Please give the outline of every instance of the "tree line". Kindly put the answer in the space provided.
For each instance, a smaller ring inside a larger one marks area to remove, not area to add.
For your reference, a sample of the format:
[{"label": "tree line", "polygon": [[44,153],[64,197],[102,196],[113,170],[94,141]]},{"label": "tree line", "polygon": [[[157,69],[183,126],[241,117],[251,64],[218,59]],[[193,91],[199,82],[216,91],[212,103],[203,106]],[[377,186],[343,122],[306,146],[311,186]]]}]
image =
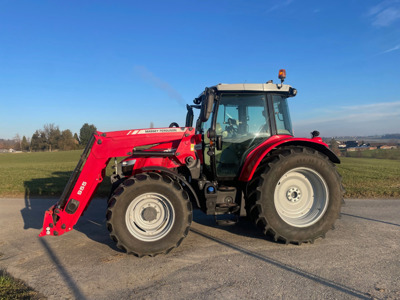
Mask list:
[{"label": "tree line", "polygon": [[84,123],[81,128],[79,134],[75,133],[74,134],[68,129],[62,131],[54,124],[45,124],[42,129],[37,129],[33,134],[31,138],[21,137],[17,134],[13,140],[0,140],[0,148],[7,149],[12,148],[17,151],[44,151],[67,150],[73,150],[83,148],[88,142],[91,136],[97,129],[93,124]]}]

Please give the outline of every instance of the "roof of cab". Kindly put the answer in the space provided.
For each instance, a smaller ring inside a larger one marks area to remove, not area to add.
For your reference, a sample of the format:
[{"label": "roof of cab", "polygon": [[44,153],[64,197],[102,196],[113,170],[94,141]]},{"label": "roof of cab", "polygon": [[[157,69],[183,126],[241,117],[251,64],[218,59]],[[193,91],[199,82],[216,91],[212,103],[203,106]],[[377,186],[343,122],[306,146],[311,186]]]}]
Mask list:
[{"label": "roof of cab", "polygon": [[214,87],[219,91],[251,91],[272,92],[289,92],[289,91],[291,87],[290,85],[282,84],[277,84],[270,82],[266,83],[258,84],[247,83],[237,84],[219,84],[215,86]]}]

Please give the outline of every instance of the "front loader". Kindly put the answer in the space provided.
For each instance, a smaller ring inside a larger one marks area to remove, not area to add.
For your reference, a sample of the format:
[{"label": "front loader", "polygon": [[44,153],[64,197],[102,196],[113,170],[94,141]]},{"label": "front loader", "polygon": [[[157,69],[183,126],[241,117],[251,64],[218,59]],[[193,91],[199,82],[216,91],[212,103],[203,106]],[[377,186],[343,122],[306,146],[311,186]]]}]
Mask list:
[{"label": "front loader", "polygon": [[[271,81],[263,84],[220,84],[206,89],[188,108],[185,127],[181,127],[173,121],[169,128],[127,130],[114,132],[96,132],[87,145],[59,201],[45,213],[43,229],[39,235],[61,235],[71,230],[88,206],[98,186],[105,176],[105,169],[110,160],[114,157],[115,171],[111,177],[112,185],[106,215],[109,234],[120,249],[138,256],[166,253],[178,246],[187,235],[192,221],[192,204],[207,214],[216,216],[225,215],[239,216],[246,214],[266,234],[272,235],[276,241],[300,244],[324,237],[339,216],[344,192],[339,175],[334,167],[340,161],[321,139],[317,131],[313,131],[311,139],[294,137],[290,119],[287,100],[297,94],[297,90],[283,83],[285,71],[281,70],[279,74],[281,82],[276,84]],[[194,109],[199,110],[199,116],[194,126]]]}]

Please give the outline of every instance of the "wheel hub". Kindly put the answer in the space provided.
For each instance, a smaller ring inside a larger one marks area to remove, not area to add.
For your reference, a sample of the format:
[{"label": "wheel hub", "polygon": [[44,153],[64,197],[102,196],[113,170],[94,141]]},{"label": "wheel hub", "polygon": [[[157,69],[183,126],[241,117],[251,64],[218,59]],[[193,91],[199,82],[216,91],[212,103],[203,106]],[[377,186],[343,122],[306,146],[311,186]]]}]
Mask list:
[{"label": "wheel hub", "polygon": [[301,192],[299,188],[295,187],[291,187],[286,193],[287,200],[293,203],[300,201],[301,197]]},{"label": "wheel hub", "polygon": [[149,207],[144,208],[142,212],[142,217],[144,221],[150,222],[156,219],[157,217],[157,210],[153,207],[149,206]]},{"label": "wheel hub", "polygon": [[127,228],[133,236],[142,241],[156,241],[164,237],[170,232],[175,220],[175,212],[170,200],[163,195],[156,193],[146,193],[137,197],[131,202],[126,211],[125,220]]}]

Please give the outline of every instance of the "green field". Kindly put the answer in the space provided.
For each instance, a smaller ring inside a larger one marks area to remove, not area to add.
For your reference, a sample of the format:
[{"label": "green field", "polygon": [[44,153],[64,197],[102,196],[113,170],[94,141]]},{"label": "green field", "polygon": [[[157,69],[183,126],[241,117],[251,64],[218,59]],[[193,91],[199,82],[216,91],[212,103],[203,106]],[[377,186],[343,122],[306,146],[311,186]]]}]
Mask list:
[{"label": "green field", "polygon": [[343,182],[346,189],[346,197],[351,198],[356,198],[395,197],[400,197],[400,160],[377,159],[361,158],[351,158],[345,157],[340,159],[342,163],[338,165],[338,169],[343,178]]},{"label": "green field", "polygon": [[375,158],[384,159],[399,160],[400,158],[400,149],[377,149],[375,150],[354,151],[347,151],[346,153],[346,157],[363,158]]},{"label": "green field", "polygon": [[[82,150],[74,151],[50,152],[18,153],[8,153],[0,154],[0,197],[6,197],[37,196],[60,196],[64,188],[82,153]],[[102,196],[108,195],[110,188],[109,178],[106,177],[97,192],[97,195]],[[112,172],[110,166],[106,169],[109,176]]]},{"label": "green field", "polygon": [[[8,153],[0,154],[0,197],[49,196],[60,196],[70,176],[78,161],[82,151],[78,151],[27,153]],[[379,159],[369,158],[357,158],[341,157],[342,164],[338,165],[338,169],[343,178],[347,198],[400,197],[400,160]],[[110,182],[107,175],[96,194],[98,196],[107,196],[110,189]],[[106,174],[110,175],[112,172],[109,164]]]}]

